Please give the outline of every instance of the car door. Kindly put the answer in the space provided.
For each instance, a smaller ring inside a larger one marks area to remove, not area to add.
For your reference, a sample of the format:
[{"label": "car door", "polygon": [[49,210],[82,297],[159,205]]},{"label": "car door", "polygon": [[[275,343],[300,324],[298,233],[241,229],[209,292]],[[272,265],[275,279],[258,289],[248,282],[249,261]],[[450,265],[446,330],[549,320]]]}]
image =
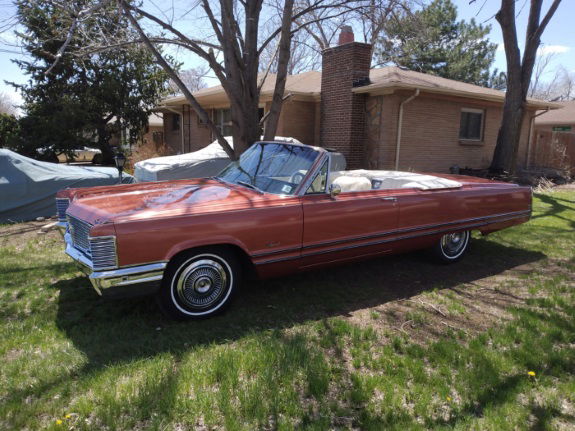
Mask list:
[{"label": "car door", "polygon": [[[386,238],[391,232],[397,229],[399,212],[398,195],[397,190],[370,190],[354,192],[344,192],[333,198],[324,190],[318,192],[313,191],[313,183],[302,197],[302,205],[304,217],[301,262],[302,268],[315,266],[340,261],[347,261],[363,257],[389,253],[392,249],[392,242]],[[318,175],[327,177],[327,166]],[[315,183],[326,180],[316,178]]]}]

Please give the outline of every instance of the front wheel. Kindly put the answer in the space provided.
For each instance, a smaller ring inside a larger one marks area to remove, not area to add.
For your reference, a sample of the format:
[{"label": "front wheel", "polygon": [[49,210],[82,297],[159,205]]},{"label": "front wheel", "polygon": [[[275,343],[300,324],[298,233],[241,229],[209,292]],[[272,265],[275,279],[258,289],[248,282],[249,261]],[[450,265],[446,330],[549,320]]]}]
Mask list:
[{"label": "front wheel", "polygon": [[222,311],[229,305],[239,286],[240,270],[237,260],[233,252],[223,248],[208,249],[198,250],[181,255],[171,262],[164,276],[161,289],[158,294],[158,301],[161,308],[169,317],[180,320],[200,319],[210,317]]},{"label": "front wheel", "polygon": [[459,232],[456,232],[443,235],[431,250],[435,259],[442,263],[452,263],[461,259],[469,247],[470,231],[463,231]]}]

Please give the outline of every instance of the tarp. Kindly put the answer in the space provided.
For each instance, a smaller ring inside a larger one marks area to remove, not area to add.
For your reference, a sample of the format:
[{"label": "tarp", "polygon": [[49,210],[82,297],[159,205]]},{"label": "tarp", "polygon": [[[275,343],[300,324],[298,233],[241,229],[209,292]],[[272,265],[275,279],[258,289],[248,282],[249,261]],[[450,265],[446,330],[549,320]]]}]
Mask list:
[{"label": "tarp", "polygon": [[[194,178],[200,178],[214,176],[221,172],[231,161],[217,140],[202,149],[194,152],[171,156],[153,158],[141,161],[135,164],[134,174],[137,182],[155,181],[172,180]],[[280,141],[291,142],[301,144],[296,138],[276,137],[275,140]],[[233,149],[233,137],[224,137],[229,142]]]},{"label": "tarp", "polygon": [[[0,223],[32,220],[38,217],[48,217],[56,214],[55,197],[57,191],[66,188],[88,187],[93,186],[118,184],[118,173],[117,168],[73,166],[37,161],[5,149],[0,149]],[[134,179],[131,175],[123,174],[123,183],[133,183]]]}]

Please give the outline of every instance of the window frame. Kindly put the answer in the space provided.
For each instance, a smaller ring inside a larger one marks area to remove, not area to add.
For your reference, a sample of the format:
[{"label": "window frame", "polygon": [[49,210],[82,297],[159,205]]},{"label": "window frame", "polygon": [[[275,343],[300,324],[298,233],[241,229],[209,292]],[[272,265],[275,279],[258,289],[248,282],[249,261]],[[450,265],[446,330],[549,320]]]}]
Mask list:
[{"label": "window frame", "polygon": [[[477,108],[461,108],[460,113],[460,118],[458,137],[460,141],[469,142],[483,142],[484,138],[485,116],[486,110]],[[462,117],[462,113],[481,114],[480,133],[478,138],[470,138],[461,136]]]},{"label": "window frame", "polygon": [[[231,136],[231,134],[225,134],[225,128],[230,127],[229,132],[233,126],[233,123],[231,119],[231,107],[223,108],[212,108],[212,121],[216,127],[220,132],[224,136]],[[230,121],[226,122],[224,120],[225,116],[224,111],[230,111]],[[221,115],[218,114],[221,112]]]},{"label": "window frame", "polygon": [[[317,171],[310,182],[308,186],[302,195],[312,195],[325,194],[327,193],[330,171],[330,157],[328,157]],[[314,181],[321,175],[324,167],[327,164],[326,170],[325,175],[326,173],[325,185],[322,191],[312,192],[314,191],[309,191],[312,186]]]},{"label": "window frame", "polygon": [[181,128],[181,119],[179,114],[174,114],[176,113],[172,114],[171,129],[172,132],[175,132],[180,130]]}]

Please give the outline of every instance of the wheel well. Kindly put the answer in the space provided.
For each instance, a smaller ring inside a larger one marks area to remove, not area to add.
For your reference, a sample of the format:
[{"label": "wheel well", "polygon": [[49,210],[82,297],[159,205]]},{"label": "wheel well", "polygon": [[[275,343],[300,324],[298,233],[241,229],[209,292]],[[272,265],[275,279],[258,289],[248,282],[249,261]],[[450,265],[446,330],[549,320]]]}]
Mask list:
[{"label": "wheel well", "polygon": [[257,278],[255,267],[249,255],[239,246],[232,244],[210,244],[210,245],[195,247],[183,250],[172,256],[168,264],[168,265],[180,256],[197,251],[203,250],[207,248],[214,250],[223,249],[230,251],[236,256],[241,267],[244,279],[250,279]]}]

